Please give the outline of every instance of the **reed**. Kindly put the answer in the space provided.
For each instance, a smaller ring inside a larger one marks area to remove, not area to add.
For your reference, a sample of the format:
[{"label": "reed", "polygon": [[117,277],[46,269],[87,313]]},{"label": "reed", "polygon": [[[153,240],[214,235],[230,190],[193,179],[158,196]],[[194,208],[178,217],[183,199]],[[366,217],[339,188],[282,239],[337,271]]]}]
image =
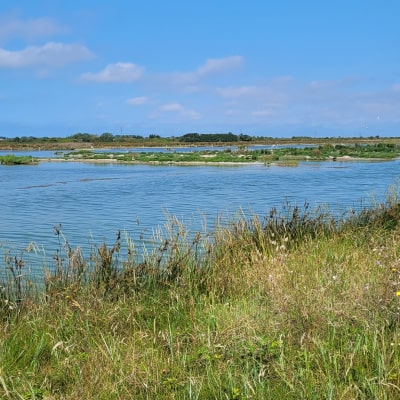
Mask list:
[{"label": "reed", "polygon": [[395,398],[400,397],[400,378],[398,372],[400,361],[400,256],[399,235],[400,208],[395,192],[385,202],[338,220],[323,209],[311,210],[307,204],[302,207],[285,205],[281,211],[273,210],[265,217],[238,217],[229,224],[217,225],[212,232],[190,232],[175,218],[171,217],[163,230],[155,231],[153,247],[141,249],[130,238],[117,234],[115,244],[95,246],[86,260],[78,248],[73,250],[57,227],[60,244],[51,272],[44,275],[44,281],[33,286],[26,277],[27,253],[20,253],[17,258],[8,253],[4,260],[1,298],[0,363],[0,397],[7,399],[130,399],[259,399],[274,398],[297,399],[346,398],[350,399]]}]

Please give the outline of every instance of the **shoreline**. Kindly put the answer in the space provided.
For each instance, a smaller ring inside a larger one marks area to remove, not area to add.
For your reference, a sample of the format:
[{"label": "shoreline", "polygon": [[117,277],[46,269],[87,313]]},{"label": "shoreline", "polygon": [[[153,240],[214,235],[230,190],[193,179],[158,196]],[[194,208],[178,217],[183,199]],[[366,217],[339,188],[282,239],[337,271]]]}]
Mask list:
[{"label": "shoreline", "polygon": [[115,159],[75,159],[41,158],[36,159],[40,162],[72,162],[81,163],[104,164],[117,164],[140,165],[161,165],[159,166],[178,165],[188,166],[193,165],[193,166],[216,165],[230,165],[234,166],[239,165],[265,165],[265,163],[257,161],[251,162],[227,162],[187,161],[169,161],[165,162],[159,161],[122,161]]},{"label": "shoreline", "polygon": [[63,138],[55,138],[60,141],[42,141],[38,138],[35,143],[23,142],[13,142],[10,138],[0,140],[0,151],[58,151],[99,150],[133,148],[137,149],[144,148],[155,148],[160,147],[173,149],[186,148],[210,147],[255,146],[274,146],[285,145],[294,146],[299,145],[303,146],[333,144],[358,144],[391,143],[400,144],[400,139],[397,137],[328,137],[324,138],[314,137],[303,137],[281,138],[266,137],[264,138],[255,138],[251,141],[217,142],[182,142],[168,138],[161,138],[158,140],[151,140],[120,142],[95,142],[63,141]]},{"label": "shoreline", "polygon": [[240,162],[228,161],[227,162],[221,161],[165,161],[167,162],[159,161],[121,161],[117,159],[110,158],[106,159],[77,159],[49,158],[37,158],[38,163],[53,162],[69,162],[99,164],[117,164],[140,165],[153,165],[166,166],[170,165],[191,166],[229,166],[252,165],[279,166],[296,166],[301,162],[330,162],[334,163],[339,162],[381,162],[394,161],[400,159],[399,157],[389,159],[379,158],[362,158],[358,157],[342,156],[335,159],[326,159],[318,160],[308,159],[300,160],[296,159],[290,160],[292,159],[271,162],[251,161]]}]

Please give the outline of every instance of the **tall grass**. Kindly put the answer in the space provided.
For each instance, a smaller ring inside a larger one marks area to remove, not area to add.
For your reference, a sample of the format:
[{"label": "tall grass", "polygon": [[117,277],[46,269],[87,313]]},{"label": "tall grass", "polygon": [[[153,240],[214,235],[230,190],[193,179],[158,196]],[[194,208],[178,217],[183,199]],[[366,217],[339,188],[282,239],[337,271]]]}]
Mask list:
[{"label": "tall grass", "polygon": [[78,248],[72,248],[59,230],[60,248],[54,258],[54,265],[36,286],[27,278],[25,252],[15,257],[7,252],[2,267],[8,274],[3,275],[1,298],[0,363],[0,397],[7,399],[271,399],[279,398],[292,399],[391,399],[400,397],[400,328],[400,251],[399,236],[400,207],[394,194],[387,201],[338,221],[324,210],[286,205],[281,212],[274,210],[265,217],[239,218],[208,233],[190,232],[175,218],[171,217],[164,230],[155,233],[155,247],[138,250],[138,245],[117,233],[115,242],[94,247],[86,260]]}]

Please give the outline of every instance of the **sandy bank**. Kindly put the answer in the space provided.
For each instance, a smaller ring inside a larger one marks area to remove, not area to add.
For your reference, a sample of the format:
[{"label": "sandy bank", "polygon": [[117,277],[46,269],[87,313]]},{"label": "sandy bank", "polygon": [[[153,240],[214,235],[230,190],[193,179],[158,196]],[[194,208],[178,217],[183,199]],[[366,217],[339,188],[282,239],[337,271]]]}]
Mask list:
[{"label": "sandy bank", "polygon": [[86,163],[99,164],[129,164],[133,165],[137,164],[146,165],[186,165],[190,166],[219,165],[230,165],[234,166],[239,165],[264,165],[264,162],[227,162],[187,161],[169,161],[165,162],[155,161],[150,161],[146,162],[142,161],[122,161],[115,159],[73,159],[51,158],[39,158],[38,161],[41,162],[61,162],[59,163],[68,162]]},{"label": "sandy bank", "polygon": [[255,161],[235,162],[225,162],[221,161],[217,162],[209,161],[167,161],[163,162],[159,161],[139,161],[135,160],[129,161],[122,161],[114,158],[94,159],[73,158],[69,159],[57,158],[38,158],[38,162],[75,162],[80,163],[103,164],[119,164],[142,165],[164,165],[208,166],[206,165],[215,166],[225,166],[254,165],[266,165],[285,166],[289,163],[291,165],[293,160],[293,166],[299,162],[375,162],[392,161],[396,159],[372,158],[363,158],[347,156],[342,156],[335,159],[330,158],[323,160],[301,159],[291,160],[291,159],[268,162]]}]

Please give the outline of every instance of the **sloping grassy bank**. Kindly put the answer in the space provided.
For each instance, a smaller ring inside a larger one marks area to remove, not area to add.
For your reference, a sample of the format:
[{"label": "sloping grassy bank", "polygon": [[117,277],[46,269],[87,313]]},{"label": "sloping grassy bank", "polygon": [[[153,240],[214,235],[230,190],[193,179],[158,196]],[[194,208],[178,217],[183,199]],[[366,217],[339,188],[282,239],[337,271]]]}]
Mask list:
[{"label": "sloping grassy bank", "polygon": [[[46,275],[43,292],[23,278],[23,256],[6,257],[2,265],[10,275],[1,292],[0,369],[0,397],[6,399],[343,399],[391,399],[400,397],[400,327],[399,323],[400,261],[400,204],[392,198],[385,203],[357,214],[345,221],[335,221],[322,212],[289,207],[281,214],[273,210],[266,218],[239,219],[227,227],[216,228],[211,236],[189,235],[173,218],[159,239],[159,247],[137,259],[135,245],[118,237],[113,247],[102,245],[85,261],[78,250],[64,245],[65,253],[55,256],[55,272]],[[127,259],[121,260],[121,246],[128,246]]]}]

